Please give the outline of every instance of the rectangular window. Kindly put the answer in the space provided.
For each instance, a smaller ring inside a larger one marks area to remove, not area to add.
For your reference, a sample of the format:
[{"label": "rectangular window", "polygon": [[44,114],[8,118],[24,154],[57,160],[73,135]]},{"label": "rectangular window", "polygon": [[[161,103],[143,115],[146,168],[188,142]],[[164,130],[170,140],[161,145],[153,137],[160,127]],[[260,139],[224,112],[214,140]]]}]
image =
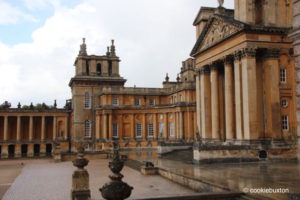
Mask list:
[{"label": "rectangular window", "polygon": [[286,83],[286,68],[281,68],[280,71],[280,83]]},{"label": "rectangular window", "polygon": [[163,137],[164,129],[164,123],[159,123],[159,136],[162,137]]},{"label": "rectangular window", "polygon": [[91,107],[91,97],[89,93],[90,92],[85,92],[84,99],[84,108],[85,108],[87,109]]},{"label": "rectangular window", "polygon": [[85,131],[84,129],[85,133],[85,137],[90,138],[91,136],[91,121],[87,120],[85,122]]},{"label": "rectangular window", "polygon": [[289,130],[289,126],[288,117],[287,115],[283,115],[282,118],[282,130],[285,131]]},{"label": "rectangular window", "polygon": [[174,122],[171,122],[170,124],[169,133],[170,137],[175,137],[175,133]]},{"label": "rectangular window", "polygon": [[113,97],[112,104],[114,106],[118,106],[119,102],[118,104],[118,97]]},{"label": "rectangular window", "polygon": [[139,98],[135,98],[135,104],[136,106],[140,105],[140,99]]},{"label": "rectangular window", "polygon": [[153,137],[154,136],[153,129],[153,124],[148,124],[148,137]]},{"label": "rectangular window", "polygon": [[112,137],[117,138],[118,136],[118,124],[117,123],[113,123],[112,132]]},{"label": "rectangular window", "polygon": [[136,126],[136,137],[142,137],[142,128],[141,123],[137,123]]},{"label": "rectangular window", "polygon": [[150,98],[149,106],[150,104],[150,106],[154,106],[155,104],[155,99],[154,98]]}]

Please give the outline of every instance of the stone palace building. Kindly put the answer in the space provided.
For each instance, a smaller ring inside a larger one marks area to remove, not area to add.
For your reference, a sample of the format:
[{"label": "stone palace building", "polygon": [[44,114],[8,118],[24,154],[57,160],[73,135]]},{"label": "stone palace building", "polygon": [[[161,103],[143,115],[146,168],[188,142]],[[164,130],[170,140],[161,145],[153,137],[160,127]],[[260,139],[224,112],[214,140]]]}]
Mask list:
[{"label": "stone palace building", "polygon": [[84,38],[75,62],[75,75],[71,79],[69,85],[72,91],[72,98],[63,109],[44,106],[38,109],[33,106],[26,108],[11,108],[4,104],[0,110],[0,152],[2,158],[51,154],[54,144],[60,145],[60,152],[74,152],[79,142],[83,142],[87,150],[98,151],[110,148],[113,137],[119,139],[121,149],[156,149],[161,153],[176,149],[193,147],[195,162],[205,162],[212,159],[221,160],[250,160],[286,158],[297,159],[297,134],[295,64],[294,53],[299,51],[293,49],[293,39],[296,49],[300,37],[296,30],[292,31],[293,23],[293,2],[289,0],[235,0],[235,10],[223,8],[221,0],[218,8],[201,7],[193,24],[196,28],[197,40],[188,59],[182,62],[180,73],[176,81],[170,81],[167,74],[162,88],[124,87],[126,80],[119,73],[119,60],[113,40],[105,55],[88,55]]}]

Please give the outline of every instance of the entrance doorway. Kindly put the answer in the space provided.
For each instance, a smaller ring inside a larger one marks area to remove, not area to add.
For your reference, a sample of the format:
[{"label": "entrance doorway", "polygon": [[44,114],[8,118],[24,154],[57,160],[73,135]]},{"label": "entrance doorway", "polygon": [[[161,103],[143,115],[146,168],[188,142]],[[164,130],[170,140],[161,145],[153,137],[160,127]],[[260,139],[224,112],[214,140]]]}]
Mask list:
[{"label": "entrance doorway", "polygon": [[13,158],[15,154],[15,145],[8,145],[8,156],[9,158]]},{"label": "entrance doorway", "polygon": [[39,156],[40,152],[40,145],[38,144],[34,144],[34,156]]},{"label": "entrance doorway", "polygon": [[28,145],[26,144],[22,144],[21,147],[21,155],[22,157],[26,157],[27,155],[28,149]]},{"label": "entrance doorway", "polygon": [[52,154],[52,144],[46,144],[46,156],[51,156]]}]

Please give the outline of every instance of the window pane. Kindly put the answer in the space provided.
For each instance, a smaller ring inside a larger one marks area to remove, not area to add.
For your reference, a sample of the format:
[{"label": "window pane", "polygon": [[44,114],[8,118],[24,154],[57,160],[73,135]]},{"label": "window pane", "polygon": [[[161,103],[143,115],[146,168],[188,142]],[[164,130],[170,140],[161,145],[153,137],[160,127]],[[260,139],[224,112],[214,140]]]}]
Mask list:
[{"label": "window pane", "polygon": [[84,98],[84,108],[90,108],[91,104],[91,98],[89,93],[87,92],[86,91]]},{"label": "window pane", "polygon": [[141,123],[137,123],[136,126],[136,137],[141,137],[142,135],[142,128]]},{"label": "window pane", "polygon": [[171,137],[174,137],[175,135],[174,128],[174,124],[172,121],[170,124],[170,128],[169,133]]},{"label": "window pane", "polygon": [[113,135],[111,136],[116,137],[118,137],[118,124],[117,123],[113,123],[113,128],[112,126],[113,130],[112,129],[113,133],[112,132]]},{"label": "window pane", "polygon": [[148,135],[149,137],[153,137],[154,133],[153,135],[153,124],[148,124]]}]

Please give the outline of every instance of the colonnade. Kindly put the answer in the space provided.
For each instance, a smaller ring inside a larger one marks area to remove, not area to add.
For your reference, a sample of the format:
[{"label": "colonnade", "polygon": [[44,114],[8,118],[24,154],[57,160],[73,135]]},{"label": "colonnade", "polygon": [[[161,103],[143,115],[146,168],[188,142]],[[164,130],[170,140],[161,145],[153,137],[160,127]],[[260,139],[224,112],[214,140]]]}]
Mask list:
[{"label": "colonnade", "polygon": [[280,138],[281,134],[280,123],[280,109],[279,72],[279,50],[275,49],[270,49],[264,50],[258,62],[257,58],[256,49],[245,48],[241,50],[210,63],[209,65],[200,66],[197,71],[196,83],[197,117],[197,125],[202,139],[220,141],[243,140],[255,140],[264,137]]}]

